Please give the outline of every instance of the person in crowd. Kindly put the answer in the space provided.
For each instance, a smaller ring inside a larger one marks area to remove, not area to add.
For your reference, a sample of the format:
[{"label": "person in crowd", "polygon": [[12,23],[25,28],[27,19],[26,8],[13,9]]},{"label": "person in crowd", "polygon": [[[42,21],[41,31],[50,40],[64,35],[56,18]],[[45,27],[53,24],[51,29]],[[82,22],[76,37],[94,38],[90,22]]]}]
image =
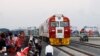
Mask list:
[{"label": "person in crowd", "polygon": [[86,31],[83,27],[83,29],[81,29],[80,34],[80,41],[88,41],[88,36]]},{"label": "person in crowd", "polygon": [[38,46],[39,56],[41,56],[42,44],[40,40],[38,43]]},{"label": "person in crowd", "polygon": [[[2,39],[0,35],[0,41]],[[0,32],[0,34],[1,34],[1,33]]]},{"label": "person in crowd", "polygon": [[15,42],[15,40],[14,40],[12,32],[9,32],[9,38],[8,42],[9,42],[8,48],[7,48],[10,55],[10,56],[14,56],[16,51]]},{"label": "person in crowd", "polygon": [[21,31],[20,34],[19,38],[20,36],[22,40],[23,43],[25,40],[25,35],[24,31]]},{"label": "person in crowd", "polygon": [[38,44],[38,39],[36,37],[35,40],[34,39],[35,42],[36,47]]},{"label": "person in crowd", "polygon": [[15,42],[16,42],[16,41],[18,37],[18,35],[16,34],[14,34],[14,38],[13,38]]},{"label": "person in crowd", "polygon": [[45,49],[45,55],[48,56],[53,56],[53,46],[49,45],[47,45]]},{"label": "person in crowd", "polygon": [[85,33],[86,32],[84,28],[82,29],[81,29],[80,33]]},{"label": "person in crowd", "polygon": [[[6,37],[5,33],[1,33],[0,36],[1,36],[0,43],[0,55],[3,56],[6,51],[6,44],[5,40],[6,42]],[[7,56],[7,53],[6,54]]]},{"label": "person in crowd", "polygon": [[21,31],[16,41],[17,51],[21,51],[22,46],[23,47],[25,39],[25,33],[22,31]]},{"label": "person in crowd", "polygon": [[29,43],[33,44],[31,45],[35,47],[35,43],[34,38],[32,35],[33,34],[30,34]]},{"label": "person in crowd", "polygon": [[33,39],[34,38],[31,34],[30,37],[29,41],[32,45],[32,49],[30,51],[30,55],[33,56],[38,56],[39,54],[39,50],[40,46],[39,48],[38,43],[39,43],[37,38]]},{"label": "person in crowd", "polygon": [[28,46],[24,48],[24,49],[19,52],[17,52],[16,56],[30,56],[29,51],[30,51],[32,47],[31,43],[28,43]]}]

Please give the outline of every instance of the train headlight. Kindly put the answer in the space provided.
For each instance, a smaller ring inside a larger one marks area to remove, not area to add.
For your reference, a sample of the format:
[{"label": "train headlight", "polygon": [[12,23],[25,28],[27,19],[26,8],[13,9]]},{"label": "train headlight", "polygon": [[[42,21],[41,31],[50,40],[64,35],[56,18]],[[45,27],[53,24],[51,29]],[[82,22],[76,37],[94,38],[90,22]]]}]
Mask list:
[{"label": "train headlight", "polygon": [[54,32],[56,30],[51,30]]},{"label": "train headlight", "polygon": [[67,31],[69,30],[64,30]]}]

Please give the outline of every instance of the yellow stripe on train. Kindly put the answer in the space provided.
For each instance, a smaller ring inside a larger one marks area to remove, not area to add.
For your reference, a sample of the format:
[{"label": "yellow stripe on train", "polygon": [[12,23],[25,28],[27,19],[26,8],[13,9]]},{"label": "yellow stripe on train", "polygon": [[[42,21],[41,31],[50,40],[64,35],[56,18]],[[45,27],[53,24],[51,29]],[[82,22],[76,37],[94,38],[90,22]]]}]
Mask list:
[{"label": "yellow stripe on train", "polygon": [[69,45],[70,43],[70,38],[49,38],[50,44],[53,45]]}]

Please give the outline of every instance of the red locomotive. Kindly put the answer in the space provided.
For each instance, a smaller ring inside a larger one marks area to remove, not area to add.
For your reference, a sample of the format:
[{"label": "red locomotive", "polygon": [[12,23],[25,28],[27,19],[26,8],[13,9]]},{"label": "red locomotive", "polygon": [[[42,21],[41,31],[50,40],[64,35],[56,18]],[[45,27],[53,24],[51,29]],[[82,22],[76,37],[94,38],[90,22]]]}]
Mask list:
[{"label": "red locomotive", "polygon": [[50,42],[51,45],[69,45],[70,41],[70,22],[69,18],[66,17],[61,14],[56,14],[58,15],[53,15],[53,16],[49,18],[42,24],[41,25],[39,28],[39,36],[43,37],[42,38],[42,39],[46,39],[45,40]]}]

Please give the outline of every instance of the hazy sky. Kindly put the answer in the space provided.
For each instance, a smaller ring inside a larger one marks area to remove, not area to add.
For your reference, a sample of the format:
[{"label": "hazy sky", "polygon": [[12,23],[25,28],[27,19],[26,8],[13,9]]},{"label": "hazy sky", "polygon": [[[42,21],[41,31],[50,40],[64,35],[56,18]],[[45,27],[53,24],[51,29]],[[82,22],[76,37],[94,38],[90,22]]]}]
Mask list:
[{"label": "hazy sky", "polygon": [[100,10],[99,12],[100,8],[100,0],[0,0],[0,28],[6,28],[13,29],[21,27],[37,26],[37,27],[42,23],[48,18],[54,14],[58,14],[58,13],[62,14],[66,16],[70,19],[71,22],[70,22],[72,26],[77,26],[79,28],[85,26],[85,25],[90,26],[96,26],[100,27]]}]

